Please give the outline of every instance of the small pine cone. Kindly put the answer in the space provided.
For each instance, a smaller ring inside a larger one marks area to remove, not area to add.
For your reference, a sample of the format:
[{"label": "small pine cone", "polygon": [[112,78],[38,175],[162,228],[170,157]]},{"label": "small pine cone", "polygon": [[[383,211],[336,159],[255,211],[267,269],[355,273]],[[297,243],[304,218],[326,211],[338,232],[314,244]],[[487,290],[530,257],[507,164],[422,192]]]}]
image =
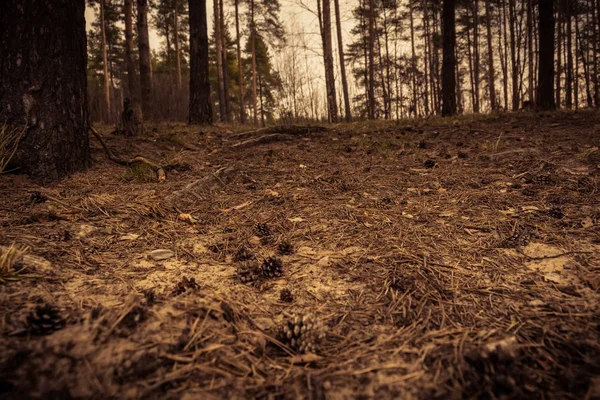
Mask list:
[{"label": "small pine cone", "polygon": [[253,283],[256,284],[261,280],[262,274],[261,268],[260,268],[255,260],[251,260],[253,261],[248,261],[241,263],[238,267],[237,271],[237,275],[241,282],[247,284]]},{"label": "small pine cone", "polygon": [[294,249],[292,244],[286,241],[282,241],[278,246],[278,250],[279,254],[284,255],[289,255],[293,253]]},{"label": "small pine cone", "polygon": [[318,350],[318,346],[324,337],[323,325],[316,319],[309,315],[300,316],[296,315],[290,320],[285,321],[280,333],[280,340],[287,345],[293,350],[298,353],[316,353]]},{"label": "small pine cone", "polygon": [[561,219],[564,217],[564,213],[563,212],[560,208],[556,207],[552,207],[549,211],[548,209],[548,215],[553,218],[557,219]]},{"label": "small pine cone", "polygon": [[62,318],[58,309],[51,305],[45,304],[46,305],[36,306],[35,310],[27,316],[27,321],[31,334],[38,336],[48,335],[65,327],[65,320]]},{"label": "small pine cone", "polygon": [[238,262],[250,260],[253,257],[252,254],[246,247],[243,246],[238,249],[234,255],[233,260],[233,261]]},{"label": "small pine cone", "polygon": [[31,193],[30,199],[32,203],[37,204],[45,203],[48,199],[45,195],[38,191],[35,191]]},{"label": "small pine cone", "polygon": [[281,290],[280,295],[280,300],[284,302],[290,303],[293,302],[294,298],[290,290],[286,288],[285,288]]},{"label": "small pine cone", "polygon": [[553,177],[549,175],[538,175],[533,178],[533,182],[540,185],[552,185],[556,182],[555,181]]},{"label": "small pine cone", "polygon": [[273,257],[269,257],[263,261],[261,267],[262,273],[265,277],[269,278],[278,277],[282,276],[283,272],[283,265],[280,259]]},{"label": "small pine cone", "polygon": [[260,223],[256,224],[254,229],[257,236],[262,237],[266,237],[271,235],[271,231],[269,227],[266,223]]}]

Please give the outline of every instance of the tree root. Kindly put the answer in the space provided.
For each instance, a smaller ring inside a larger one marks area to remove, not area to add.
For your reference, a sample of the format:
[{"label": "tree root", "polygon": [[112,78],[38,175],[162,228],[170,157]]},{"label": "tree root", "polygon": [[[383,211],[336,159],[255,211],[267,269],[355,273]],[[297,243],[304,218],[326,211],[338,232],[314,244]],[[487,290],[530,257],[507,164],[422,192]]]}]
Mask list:
[{"label": "tree root", "polygon": [[250,137],[255,135],[266,134],[277,134],[300,135],[307,135],[305,134],[324,132],[328,131],[328,128],[321,126],[312,126],[290,125],[277,125],[279,126],[268,127],[250,131],[240,133],[226,137],[226,140],[238,140]]},{"label": "tree root", "polygon": [[95,128],[91,124],[89,128],[94,135],[98,140],[104,149],[108,159],[120,165],[127,166],[128,167],[137,163],[141,163],[149,166],[156,172],[158,181],[160,182],[166,180],[166,175],[162,166],[146,158],[141,156],[137,156],[131,159],[127,160],[115,156],[113,152],[108,147]]}]

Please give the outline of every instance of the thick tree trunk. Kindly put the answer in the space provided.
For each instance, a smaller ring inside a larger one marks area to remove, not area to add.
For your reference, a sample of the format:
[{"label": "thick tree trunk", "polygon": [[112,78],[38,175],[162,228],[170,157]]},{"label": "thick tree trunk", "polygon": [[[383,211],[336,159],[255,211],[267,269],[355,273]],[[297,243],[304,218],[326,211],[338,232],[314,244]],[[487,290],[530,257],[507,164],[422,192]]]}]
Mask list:
[{"label": "thick tree trunk", "polygon": [[242,124],[246,122],[245,121],[244,94],[242,62],[240,40],[239,14],[239,0],[235,0],[235,12],[236,34],[237,60],[238,70],[239,99],[240,113],[240,121]]},{"label": "thick tree trunk", "polygon": [[554,76],[554,23],[553,0],[540,0],[539,7],[539,32],[540,44],[539,57],[538,86],[536,103],[539,110],[551,110],[555,109],[553,88]]},{"label": "thick tree trunk", "polygon": [[100,24],[102,44],[103,61],[104,87],[104,98],[108,121],[112,121],[111,96],[110,87],[110,83],[108,69],[108,57],[107,50],[106,31],[104,11],[105,9],[105,0],[100,0]]},{"label": "thick tree trunk", "polygon": [[455,74],[456,62],[455,52],[456,42],[455,11],[455,0],[443,0],[443,48],[442,83],[443,101],[442,116],[451,116],[456,114],[456,78]]},{"label": "thick tree trunk", "polygon": [[213,2],[214,33],[216,52],[217,75],[219,107],[219,117],[221,122],[227,122],[226,114],[227,114],[226,110],[225,91],[222,62],[221,33],[220,12],[219,1],[215,0]]},{"label": "thick tree trunk", "polygon": [[375,82],[375,64],[374,60],[375,56],[375,0],[369,0],[369,13],[368,30],[369,36],[368,49],[369,57],[368,72],[369,76],[368,97],[368,119],[375,119],[375,94],[374,90]]},{"label": "thick tree trunk", "polygon": [[182,85],[181,58],[179,43],[179,31],[178,4],[178,0],[174,1],[173,9],[174,43],[175,51],[176,71],[176,75],[177,89],[181,91]]},{"label": "thick tree trunk", "polygon": [[333,59],[332,41],[331,34],[331,15],[330,0],[322,0],[322,10],[319,5],[320,1],[317,0],[317,4],[320,30],[322,40],[323,56],[325,73],[326,93],[327,100],[328,120],[333,123],[337,123],[338,117],[337,101],[335,87],[335,81]]},{"label": "thick tree trunk", "polygon": [[151,107],[152,103],[151,96],[152,91],[151,70],[148,23],[148,0],[137,0],[137,26],[138,40],[139,62],[140,77],[141,97],[143,115],[145,119],[151,118]]},{"label": "thick tree trunk", "polygon": [[489,1],[485,1],[486,13],[486,21],[488,56],[488,84],[490,96],[490,105],[492,112],[496,112],[498,109],[495,88],[495,74],[494,57],[493,50],[491,21],[492,17],[491,8]]},{"label": "thick tree trunk", "polygon": [[189,124],[211,124],[213,121],[210,97],[208,42],[206,6],[206,0],[188,0],[189,8],[190,38],[190,77],[189,100]]},{"label": "thick tree trunk", "polygon": [[503,34],[498,36],[504,38],[503,42],[499,44],[499,48],[504,50],[501,55],[505,55],[501,59],[501,63],[503,75],[503,80],[504,108],[506,112],[509,108],[508,81],[508,38],[506,8],[506,0],[501,0],[502,8],[502,19],[499,15],[499,25]]},{"label": "thick tree trunk", "polygon": [[346,74],[345,60],[343,43],[342,36],[341,18],[339,4],[339,0],[334,0],[335,15],[336,21],[336,26],[338,46],[340,65],[341,81],[342,85],[344,102],[345,118],[346,122],[350,122],[352,117],[351,110],[348,86]]},{"label": "thick tree trunk", "polygon": [[0,46],[2,53],[0,60],[0,120],[11,126],[27,125],[11,167],[18,168],[22,172],[46,179],[57,179],[89,166],[88,112],[87,103],[85,7],[85,0],[56,0],[52,2],[33,0],[4,0],[0,5]]}]

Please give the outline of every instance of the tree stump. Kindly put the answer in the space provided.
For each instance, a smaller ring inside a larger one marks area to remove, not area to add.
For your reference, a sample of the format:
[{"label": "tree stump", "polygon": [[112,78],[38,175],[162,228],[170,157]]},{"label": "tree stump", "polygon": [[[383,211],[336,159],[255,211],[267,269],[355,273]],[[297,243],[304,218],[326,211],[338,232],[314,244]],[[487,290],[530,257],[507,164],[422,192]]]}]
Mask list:
[{"label": "tree stump", "polygon": [[142,114],[141,103],[136,99],[125,98],[123,106],[123,111],[121,115],[122,133],[127,136],[137,136],[143,134],[143,119]]}]

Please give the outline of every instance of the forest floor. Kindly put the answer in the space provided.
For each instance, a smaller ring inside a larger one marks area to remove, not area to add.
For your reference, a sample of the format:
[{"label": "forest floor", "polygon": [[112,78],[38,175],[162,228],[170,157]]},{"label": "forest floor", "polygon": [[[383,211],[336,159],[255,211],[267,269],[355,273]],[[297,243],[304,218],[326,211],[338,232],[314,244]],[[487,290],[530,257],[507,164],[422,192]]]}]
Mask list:
[{"label": "forest floor", "polygon": [[285,141],[237,144],[261,134],[238,138],[228,128],[157,124],[141,139],[111,135],[109,126],[98,129],[109,147],[122,157],[141,155],[163,164],[167,180],[158,183],[155,172],[146,166],[124,167],[107,160],[98,141],[91,136],[93,165],[88,171],[47,186],[18,175],[0,174],[0,246],[25,249],[24,256],[0,270],[0,397],[4,398],[323,399],[460,399],[465,398],[600,399],[600,114],[589,112],[536,115],[521,113],[498,116],[331,125],[328,131],[284,136]]}]

